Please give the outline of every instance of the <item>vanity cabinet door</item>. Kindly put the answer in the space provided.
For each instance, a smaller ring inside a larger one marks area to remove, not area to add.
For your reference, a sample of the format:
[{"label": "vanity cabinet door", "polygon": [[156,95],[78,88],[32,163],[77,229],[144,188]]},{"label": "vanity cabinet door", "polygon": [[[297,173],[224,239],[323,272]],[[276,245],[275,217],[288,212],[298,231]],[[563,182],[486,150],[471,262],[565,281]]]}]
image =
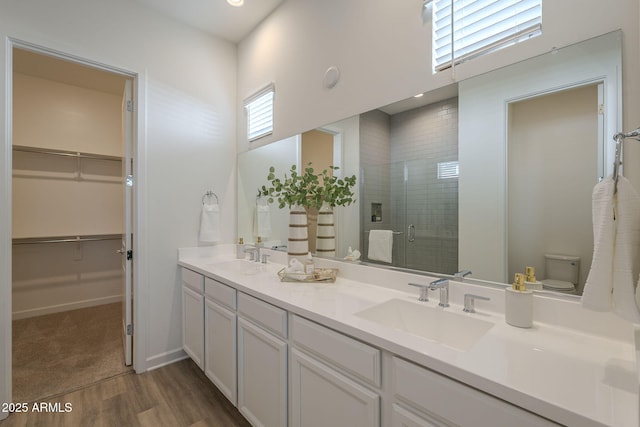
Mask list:
[{"label": "vanity cabinet door", "polygon": [[321,427],[330,426],[375,427],[380,426],[380,398],[378,394],[373,392],[312,357],[296,349],[291,349],[291,407],[292,420],[291,425],[295,427]]},{"label": "vanity cabinet door", "polygon": [[182,303],[183,319],[182,332],[183,340],[183,349],[201,369],[203,369],[204,355],[204,296],[189,287],[182,285]]},{"label": "vanity cabinet door", "polygon": [[237,406],[236,332],[237,321],[235,313],[206,297],[205,304],[205,375],[211,380],[233,405]]},{"label": "vanity cabinet door", "polygon": [[436,421],[432,419],[428,419],[424,416],[419,416],[397,404],[393,404],[392,413],[392,427],[448,427],[448,425],[441,422]]},{"label": "vanity cabinet door", "polygon": [[270,427],[287,426],[287,346],[286,342],[244,318],[239,315],[238,320],[238,409],[249,421],[254,427]]},{"label": "vanity cabinet door", "polygon": [[425,419],[442,420],[444,423],[462,427],[507,426],[530,427],[557,426],[559,425],[530,412],[435,372],[393,356],[392,361],[392,370],[391,391],[397,407],[398,404],[415,409],[417,413],[425,413]]}]

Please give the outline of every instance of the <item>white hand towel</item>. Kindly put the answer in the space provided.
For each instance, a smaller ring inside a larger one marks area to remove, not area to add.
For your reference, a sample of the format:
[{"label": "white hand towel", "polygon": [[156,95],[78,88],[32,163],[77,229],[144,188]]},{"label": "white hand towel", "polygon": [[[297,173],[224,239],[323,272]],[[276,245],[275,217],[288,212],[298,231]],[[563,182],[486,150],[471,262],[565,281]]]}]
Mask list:
[{"label": "white hand towel", "polygon": [[593,203],[594,249],[592,264],[581,299],[583,307],[598,311],[612,311],[625,319],[635,323],[640,323],[640,292],[637,292],[635,280],[638,276],[640,264],[640,197],[625,177],[619,176],[617,194],[614,195],[614,181],[610,176],[595,186],[593,193]]},{"label": "white hand towel", "polygon": [[370,230],[369,237],[368,258],[371,260],[376,260],[388,263],[392,263],[393,234],[391,230]]},{"label": "white hand towel", "polygon": [[615,253],[613,265],[613,309],[620,317],[635,323],[640,323],[640,314],[636,300],[636,281],[638,277],[638,256],[640,252],[640,198],[630,182],[623,176],[619,176],[618,183],[618,190],[614,200],[617,206],[616,212],[616,224]]},{"label": "white hand towel", "polygon": [[270,209],[269,205],[263,205],[257,204],[254,217],[254,235],[264,238],[269,236],[271,232],[271,226]]},{"label": "white hand towel", "polygon": [[596,311],[611,311],[612,301],[613,273],[613,262],[615,239],[614,206],[614,182],[612,178],[608,177],[594,187],[592,195],[592,206],[594,245],[594,249],[591,267],[585,285],[581,300],[583,306]]},{"label": "white hand towel", "polygon": [[203,204],[201,218],[199,238],[200,242],[216,242],[220,240],[220,212],[218,204]]}]

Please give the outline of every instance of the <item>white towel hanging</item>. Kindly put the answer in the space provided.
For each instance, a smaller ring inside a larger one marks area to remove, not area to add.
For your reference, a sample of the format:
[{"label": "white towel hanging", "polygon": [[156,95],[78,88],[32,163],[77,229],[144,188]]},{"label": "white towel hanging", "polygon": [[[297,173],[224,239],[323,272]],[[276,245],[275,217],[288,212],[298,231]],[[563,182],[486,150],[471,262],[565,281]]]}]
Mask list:
[{"label": "white towel hanging", "polygon": [[614,202],[615,181],[613,177],[608,177],[595,186],[592,195],[592,206],[594,245],[593,257],[590,269],[584,288],[581,300],[583,306],[596,311],[610,311],[612,306],[613,262],[615,239]]},{"label": "white towel hanging", "polygon": [[613,311],[625,319],[635,323],[640,323],[639,298],[635,282],[638,277],[640,246],[640,198],[627,179],[619,174],[617,178],[617,192],[615,178],[609,177],[594,187],[593,199],[594,251],[592,263],[581,300],[584,307],[599,311]]},{"label": "white towel hanging", "polygon": [[267,237],[271,234],[271,222],[270,209],[269,205],[265,204],[257,204],[256,207],[254,217],[254,237],[262,237],[263,239]]},{"label": "white towel hanging", "polygon": [[201,220],[199,238],[200,242],[216,242],[220,241],[220,210],[218,204],[205,204],[202,205]]},{"label": "white towel hanging", "polygon": [[370,230],[369,237],[368,258],[371,260],[376,260],[388,263],[392,263],[393,235],[392,230]]}]

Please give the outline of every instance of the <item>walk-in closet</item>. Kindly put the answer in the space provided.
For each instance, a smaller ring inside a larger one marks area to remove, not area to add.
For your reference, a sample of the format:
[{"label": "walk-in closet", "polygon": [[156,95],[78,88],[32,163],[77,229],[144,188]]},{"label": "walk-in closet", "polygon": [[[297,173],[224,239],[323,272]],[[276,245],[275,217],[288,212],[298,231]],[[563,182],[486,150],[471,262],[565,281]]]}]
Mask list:
[{"label": "walk-in closet", "polygon": [[127,209],[132,209],[125,201],[124,181],[126,120],[126,76],[77,63],[39,52],[14,48],[13,54],[12,119],[13,168],[12,181],[12,234],[13,400],[20,402],[30,402],[72,390],[102,379],[127,372],[123,339],[123,286],[125,282],[122,243]]}]

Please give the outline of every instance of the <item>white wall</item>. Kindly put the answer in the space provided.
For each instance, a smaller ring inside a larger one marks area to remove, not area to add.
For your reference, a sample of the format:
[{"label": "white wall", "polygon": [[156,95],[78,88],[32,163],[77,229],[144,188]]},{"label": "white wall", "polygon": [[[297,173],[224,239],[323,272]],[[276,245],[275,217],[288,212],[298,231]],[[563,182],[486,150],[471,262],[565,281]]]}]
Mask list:
[{"label": "white wall", "polygon": [[534,267],[538,279],[553,279],[545,269],[545,253],[579,256],[581,258],[578,288],[580,294],[590,268],[593,252],[592,211],[591,194],[599,176],[598,169],[598,138],[598,88],[595,84],[512,103],[509,107],[508,142],[508,269],[507,280],[513,278],[515,273],[522,273],[527,265]]},{"label": "white wall", "polygon": [[[122,302],[122,279],[121,256],[115,252],[121,245],[123,206],[122,165],[120,161],[73,158],[15,151],[13,155],[12,188],[12,238],[37,238],[113,234],[116,239],[88,242],[12,245],[12,312],[15,319],[113,302]],[[13,144],[18,145],[122,157],[123,151],[121,122],[122,116],[122,96],[21,74],[13,73]]]},{"label": "white wall", "polygon": [[[123,233],[123,188],[121,184],[122,166],[120,162],[84,159],[79,162],[73,158],[50,156],[39,154],[16,152],[13,157],[13,238],[115,234]],[[122,95],[116,95],[16,73],[13,82],[13,145],[46,148],[106,155],[118,157],[123,156],[122,130]]]},{"label": "white wall", "polygon": [[[137,240],[134,247],[136,283],[136,331],[146,338],[136,341],[135,363],[138,372],[181,357],[181,304],[177,263],[177,248],[197,245],[201,197],[209,188],[218,194],[221,205],[222,233],[223,242],[232,242],[235,237],[235,209],[236,49],[234,45],[219,40],[165,18],[137,3],[124,0],[62,0],[54,2],[43,0],[7,0],[0,3],[0,99],[7,100],[8,36],[79,57],[138,73],[142,86],[138,87],[138,144],[136,162]],[[0,245],[1,256],[0,307],[0,343],[10,340],[10,296],[10,215],[6,208],[1,208]],[[0,132],[4,138],[0,161],[0,176],[6,176],[10,163],[6,102],[0,105]],[[10,385],[10,352],[4,345],[0,361],[0,401],[7,401]],[[9,206],[10,191],[4,183],[0,193],[2,205]]]},{"label": "white wall", "polygon": [[[247,150],[242,100],[269,82],[274,82],[276,89],[274,134],[258,142],[263,144],[314,128],[327,123],[452,83],[452,75],[446,72],[433,75],[431,71],[431,25],[421,23],[422,0],[410,0],[399,2],[380,0],[325,0],[297,0],[285,2],[248,37],[240,43],[238,51],[238,150]],[[625,94],[639,93],[640,82],[636,77],[640,72],[638,45],[639,41],[638,25],[639,7],[637,0],[619,0],[604,2],[597,0],[544,1],[543,12],[543,34],[531,40],[458,66],[455,79],[459,81],[569,44],[618,29],[623,29],[624,80]],[[640,101],[639,97],[625,96],[624,101],[625,128],[632,129],[639,125]],[[337,65],[341,72],[340,82],[332,89],[323,88],[322,81],[326,68]],[[640,144],[627,150],[628,157],[640,158]],[[640,167],[626,175],[636,174],[640,184]]]}]

